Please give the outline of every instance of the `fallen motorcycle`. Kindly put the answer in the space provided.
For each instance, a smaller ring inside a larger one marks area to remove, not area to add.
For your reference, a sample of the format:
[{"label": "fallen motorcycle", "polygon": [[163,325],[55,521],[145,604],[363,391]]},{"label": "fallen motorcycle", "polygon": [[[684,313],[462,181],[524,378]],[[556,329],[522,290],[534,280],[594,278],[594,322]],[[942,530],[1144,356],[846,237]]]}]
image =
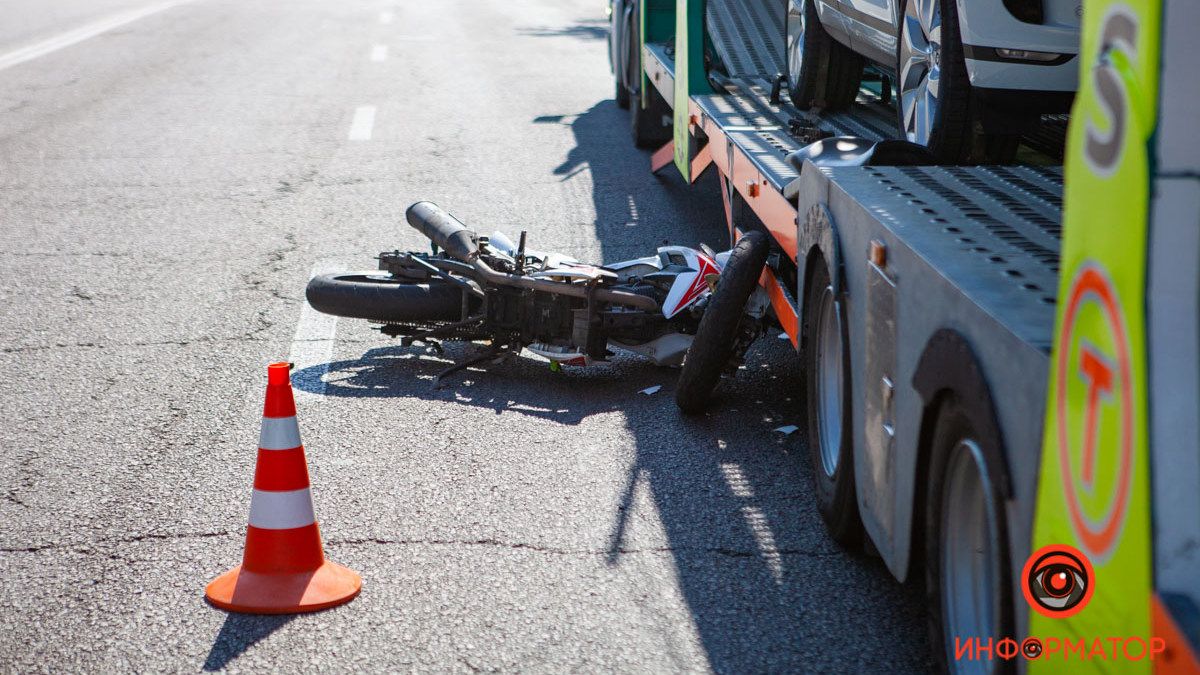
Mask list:
[{"label": "fallen motorcycle", "polygon": [[[722,274],[734,266],[748,267],[740,276],[756,283],[766,251],[766,237],[755,237],[757,268],[739,263],[738,249],[719,254],[706,247],[661,246],[655,255],[601,266],[585,264],[567,256],[527,249],[525,231],[515,243],[501,232],[482,237],[431,202],[417,202],[406,211],[407,222],[431,240],[431,253],[390,251],[379,254],[379,271],[334,273],[316,276],[308,284],[306,295],[310,306],[323,313],[371,321],[385,334],[402,338],[404,344],[422,343],[440,350],[440,341],[488,341],[489,347],[482,355],[454,365],[439,373],[434,382],[472,365],[515,355],[524,349],[550,360],[555,366],[583,366],[608,359],[616,348],[640,354],[661,365],[679,365],[688,351]],[[707,396],[721,374],[763,330],[758,320],[742,320],[741,307],[731,315],[730,338],[717,345],[721,353],[696,359],[712,372],[703,396]],[[757,313],[760,320],[767,308],[764,302]]]}]

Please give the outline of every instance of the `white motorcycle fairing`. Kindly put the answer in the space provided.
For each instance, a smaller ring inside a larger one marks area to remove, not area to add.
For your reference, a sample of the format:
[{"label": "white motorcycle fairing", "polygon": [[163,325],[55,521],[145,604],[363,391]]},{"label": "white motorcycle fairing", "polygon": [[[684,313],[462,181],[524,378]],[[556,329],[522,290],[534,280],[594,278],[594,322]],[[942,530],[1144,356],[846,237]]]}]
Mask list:
[{"label": "white motorcycle fairing", "polygon": [[686,269],[678,274],[662,306],[663,316],[669,319],[694,304],[709,293],[708,275],[713,274],[719,275],[722,267],[705,253],[687,247],[673,246],[659,248],[660,256],[665,255],[672,265],[680,265]]}]

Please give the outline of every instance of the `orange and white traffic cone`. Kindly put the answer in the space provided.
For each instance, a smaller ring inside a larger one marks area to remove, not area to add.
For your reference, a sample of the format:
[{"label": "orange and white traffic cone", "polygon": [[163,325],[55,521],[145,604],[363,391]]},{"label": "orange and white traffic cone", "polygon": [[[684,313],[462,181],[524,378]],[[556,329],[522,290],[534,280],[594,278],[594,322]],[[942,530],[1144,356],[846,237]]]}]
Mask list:
[{"label": "orange and white traffic cone", "polygon": [[273,363],[268,366],[268,381],[245,547],[242,564],[212,581],[206,588],[205,597],[215,606],[235,612],[275,614],[315,611],[350,601],[360,592],[362,578],[355,572],[325,559],[313,508],[307,466],[298,428],[288,363]]}]

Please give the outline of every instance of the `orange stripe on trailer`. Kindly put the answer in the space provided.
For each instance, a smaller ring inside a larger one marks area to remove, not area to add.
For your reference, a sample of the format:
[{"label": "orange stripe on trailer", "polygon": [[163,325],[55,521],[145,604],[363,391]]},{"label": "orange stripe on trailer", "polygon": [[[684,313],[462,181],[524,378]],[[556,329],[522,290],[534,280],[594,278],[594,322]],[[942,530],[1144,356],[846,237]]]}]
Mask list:
[{"label": "orange stripe on trailer", "polygon": [[799,341],[799,317],[795,308],[790,301],[778,280],[770,269],[764,269],[759,282],[767,291],[777,318],[794,347],[798,349]]},{"label": "orange stripe on trailer", "polygon": [[[701,115],[700,126],[709,138],[707,148],[711,160],[723,175],[745,199],[746,203],[765,225],[780,246],[789,256],[792,262],[796,262],[798,249],[797,208],[779,192],[771,187],[769,182],[740,148],[726,137],[719,125]],[[699,108],[692,102],[693,113],[699,112]]]}]

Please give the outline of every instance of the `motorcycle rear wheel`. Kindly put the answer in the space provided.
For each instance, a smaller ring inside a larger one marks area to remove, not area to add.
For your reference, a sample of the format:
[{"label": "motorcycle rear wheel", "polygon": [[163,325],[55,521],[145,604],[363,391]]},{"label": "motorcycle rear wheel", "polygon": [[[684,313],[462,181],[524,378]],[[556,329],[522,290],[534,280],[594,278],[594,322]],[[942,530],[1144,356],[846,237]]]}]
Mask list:
[{"label": "motorcycle rear wheel", "polygon": [[321,312],[341,317],[390,322],[431,322],[454,321],[462,318],[463,291],[459,287],[438,279],[431,279],[419,283],[392,276],[384,272],[345,272],[320,275],[310,280],[306,290],[306,297],[312,307]]}]

